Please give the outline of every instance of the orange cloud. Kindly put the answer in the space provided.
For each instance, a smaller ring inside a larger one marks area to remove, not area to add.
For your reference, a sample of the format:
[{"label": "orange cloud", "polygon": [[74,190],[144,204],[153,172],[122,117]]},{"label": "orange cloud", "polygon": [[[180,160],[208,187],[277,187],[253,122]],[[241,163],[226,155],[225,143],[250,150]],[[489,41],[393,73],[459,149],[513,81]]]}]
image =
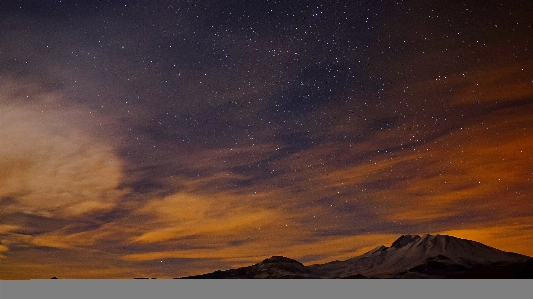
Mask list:
[{"label": "orange cloud", "polygon": [[111,146],[97,140],[78,125],[80,111],[73,108],[60,108],[48,109],[47,105],[57,104],[53,94],[44,94],[34,105],[9,105],[18,94],[6,92],[0,95],[0,102],[9,104],[0,104],[0,118],[2,122],[0,156],[0,197],[11,199],[2,212],[20,212],[48,217],[56,216],[65,217],[73,217],[89,212],[111,209],[124,192],[118,188],[122,178],[122,163]]},{"label": "orange cloud", "polygon": [[22,228],[22,227],[17,225],[13,225],[3,224],[5,225],[0,225],[0,234],[6,234],[12,231],[14,231]]},{"label": "orange cloud", "polygon": [[[526,196],[528,187],[533,177],[533,164],[527,162],[533,159],[531,154],[533,127],[531,119],[531,107],[525,104],[521,109],[507,108],[476,114],[464,121],[462,126],[457,124],[449,128],[447,133],[412,146],[409,150],[399,150],[392,154],[377,151],[381,148],[364,144],[352,146],[354,153],[373,153],[372,157],[355,164],[346,164],[342,167],[322,174],[315,179],[330,187],[348,190],[349,199],[362,198],[367,204],[363,207],[383,221],[392,221],[416,224],[430,223],[446,219],[445,223],[450,227],[461,227],[465,221],[473,223],[485,222],[489,219],[510,219],[529,215],[533,207]],[[399,132],[392,130],[380,133],[385,138],[388,134],[394,139]],[[449,220],[461,216],[460,223]],[[468,214],[474,215],[470,220],[464,218]],[[426,136],[422,135],[420,139],[424,140]]]},{"label": "orange cloud", "polygon": [[252,262],[254,263],[273,255],[281,255],[293,258],[298,260],[306,259],[306,264],[322,263],[334,260],[342,260],[354,257],[380,245],[385,245],[389,244],[396,239],[399,235],[391,234],[373,234],[354,236],[329,236],[318,238],[314,241],[298,244],[294,242],[294,238],[301,238],[309,235],[305,232],[301,235],[290,234],[287,236],[281,235],[269,237],[261,240],[257,239],[252,242],[235,246],[215,247],[207,249],[173,250],[149,252],[124,255],[123,259],[129,261],[142,261],[175,258],[208,259],[215,259],[231,262],[233,267],[248,265]]},{"label": "orange cloud", "polygon": [[152,218],[149,230],[141,235],[133,238],[132,242],[151,243],[197,235],[202,235],[207,239],[214,236],[228,237],[240,235],[246,231],[256,229],[278,220],[281,216],[275,211],[262,208],[252,204],[254,200],[260,201],[258,198],[228,194],[218,194],[210,196],[202,196],[180,193],[160,199],[154,199],[150,201],[133,215],[146,215]]},{"label": "orange cloud", "polygon": [[533,96],[533,82],[530,81],[533,76],[533,60],[515,65],[499,67],[494,67],[478,70],[474,73],[463,73],[457,75],[444,82],[450,83],[457,82],[466,82],[465,86],[454,97],[451,101],[452,104],[459,105],[466,103],[474,103],[478,100],[484,103],[502,102],[512,100],[522,99]]},{"label": "orange cloud", "polygon": [[530,237],[533,233],[533,228],[530,223],[533,223],[533,217],[518,217],[511,220],[501,220],[491,224],[485,224],[482,226],[471,224],[468,228],[462,229],[441,231],[440,234],[446,234],[458,237],[477,241],[504,251],[514,252],[530,256],[533,256],[533,250]]},{"label": "orange cloud", "polygon": [[5,258],[6,256],[1,253],[3,252],[7,252],[9,250],[7,246],[0,244],[0,258]]}]

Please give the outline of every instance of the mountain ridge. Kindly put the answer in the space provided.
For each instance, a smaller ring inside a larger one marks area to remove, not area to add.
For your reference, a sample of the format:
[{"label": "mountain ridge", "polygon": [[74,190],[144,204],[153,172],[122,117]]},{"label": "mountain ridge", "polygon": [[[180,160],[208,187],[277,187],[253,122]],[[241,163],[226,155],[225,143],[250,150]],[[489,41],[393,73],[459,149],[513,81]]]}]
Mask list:
[{"label": "mountain ridge", "polygon": [[281,256],[273,256],[251,266],[203,274],[183,278],[251,278],[255,279],[266,278],[323,278],[327,279],[340,278],[457,278],[461,277],[470,278],[482,275],[494,268],[502,276],[533,278],[533,258],[512,252],[506,252],[475,241],[455,237],[447,235],[426,235],[402,235],[392,243],[390,247],[381,245],[359,256],[342,261],[334,261],[323,264],[315,264],[306,266],[296,260]]}]

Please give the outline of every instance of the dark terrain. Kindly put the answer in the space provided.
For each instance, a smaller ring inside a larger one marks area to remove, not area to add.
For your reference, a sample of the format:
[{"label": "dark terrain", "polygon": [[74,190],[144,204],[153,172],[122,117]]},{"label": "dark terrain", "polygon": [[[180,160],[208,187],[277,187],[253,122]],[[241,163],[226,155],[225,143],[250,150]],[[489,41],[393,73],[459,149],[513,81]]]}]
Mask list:
[{"label": "dark terrain", "polygon": [[473,279],[533,279],[533,258],[515,253],[501,251],[478,242],[442,235],[403,235],[394,242],[390,247],[380,246],[360,256],[346,260],[306,266],[295,260],[281,256],[274,256],[254,265],[233,269],[186,277],[186,279],[334,279],[338,278],[351,279],[376,278],[418,278]]}]

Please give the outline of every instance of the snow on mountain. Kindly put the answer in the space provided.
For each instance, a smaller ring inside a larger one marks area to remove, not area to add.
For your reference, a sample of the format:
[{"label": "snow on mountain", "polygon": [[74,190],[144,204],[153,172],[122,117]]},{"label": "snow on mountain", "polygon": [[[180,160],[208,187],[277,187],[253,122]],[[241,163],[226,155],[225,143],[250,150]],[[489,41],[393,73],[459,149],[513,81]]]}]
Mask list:
[{"label": "snow on mountain", "polygon": [[358,274],[368,277],[410,277],[417,278],[432,276],[433,272],[440,268],[444,272],[465,270],[475,265],[487,265],[498,262],[505,262],[526,261],[529,257],[513,253],[505,252],[485,245],[481,243],[445,235],[403,235],[392,243],[391,247],[380,246],[360,256],[341,262],[334,262],[321,265],[310,265],[311,272],[325,278],[343,277]]}]

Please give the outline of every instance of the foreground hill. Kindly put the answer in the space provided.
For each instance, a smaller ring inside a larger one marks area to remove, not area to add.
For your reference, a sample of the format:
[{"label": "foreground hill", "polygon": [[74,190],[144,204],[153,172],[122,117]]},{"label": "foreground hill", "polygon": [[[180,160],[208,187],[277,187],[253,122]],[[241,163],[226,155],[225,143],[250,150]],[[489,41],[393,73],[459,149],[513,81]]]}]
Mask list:
[{"label": "foreground hill", "polygon": [[533,259],[527,256],[499,250],[477,242],[445,235],[403,235],[389,246],[380,246],[360,256],[344,261],[335,261],[324,264],[306,266],[295,260],[280,256],[274,256],[254,265],[240,268],[214,272],[185,278],[250,278],[254,279],[267,278],[279,279],[290,278],[533,278]]}]

